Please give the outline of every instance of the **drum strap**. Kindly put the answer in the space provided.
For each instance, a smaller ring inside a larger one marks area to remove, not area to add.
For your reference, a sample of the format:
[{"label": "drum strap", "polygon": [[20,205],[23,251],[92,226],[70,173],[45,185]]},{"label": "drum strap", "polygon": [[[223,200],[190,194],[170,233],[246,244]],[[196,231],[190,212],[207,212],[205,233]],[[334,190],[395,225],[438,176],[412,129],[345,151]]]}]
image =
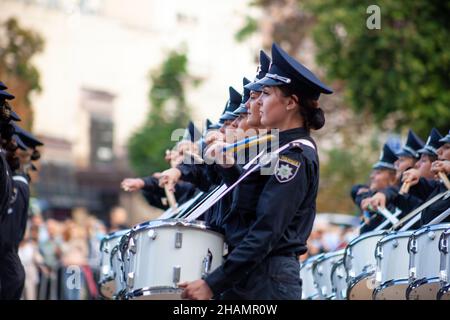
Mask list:
[{"label": "drum strap", "polygon": [[450,193],[450,191],[445,191],[435,196],[418,207],[411,212],[400,220],[399,222],[392,226],[391,231],[393,231],[402,226],[406,222],[413,218],[417,215],[420,214],[423,210]]},{"label": "drum strap", "polygon": [[449,216],[450,216],[450,208],[449,208],[435,218],[429,223],[427,225],[437,224],[441,222]]},{"label": "drum strap", "polygon": [[390,211],[385,208],[378,208],[378,210],[376,210],[386,218],[386,220],[390,221],[393,225],[397,223],[400,220],[395,216],[397,215],[392,214]]},{"label": "drum strap", "polygon": [[239,178],[236,182],[226,189],[212,201],[207,203],[205,206],[201,206],[191,214],[185,218],[188,222],[196,219],[221,199],[238,185],[242,181],[248,176],[255,171],[270,162],[272,158],[288,148],[296,146],[299,144],[305,145],[315,150],[314,146],[309,140],[303,139],[298,139],[286,144],[275,151],[270,153],[270,157],[265,157],[264,161],[261,161],[256,165],[250,168],[257,160],[263,156],[264,152],[261,152],[246,165],[243,169],[247,169]]}]

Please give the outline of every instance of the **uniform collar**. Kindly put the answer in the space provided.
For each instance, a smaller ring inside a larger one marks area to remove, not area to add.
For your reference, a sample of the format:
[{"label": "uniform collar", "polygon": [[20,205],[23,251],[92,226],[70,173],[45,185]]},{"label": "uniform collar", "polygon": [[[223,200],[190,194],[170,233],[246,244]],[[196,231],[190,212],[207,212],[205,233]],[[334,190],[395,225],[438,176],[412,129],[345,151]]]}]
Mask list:
[{"label": "uniform collar", "polygon": [[306,129],[302,127],[297,127],[299,128],[295,128],[286,130],[279,132],[279,142],[280,146],[281,146],[294,140],[301,139],[299,138],[309,137],[309,133]]}]

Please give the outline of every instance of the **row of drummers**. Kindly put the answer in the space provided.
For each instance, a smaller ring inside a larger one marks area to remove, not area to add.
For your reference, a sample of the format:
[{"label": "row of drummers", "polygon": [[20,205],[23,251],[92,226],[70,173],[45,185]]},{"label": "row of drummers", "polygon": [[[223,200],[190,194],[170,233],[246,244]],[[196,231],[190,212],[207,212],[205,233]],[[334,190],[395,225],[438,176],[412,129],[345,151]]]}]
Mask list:
[{"label": "row of drummers", "polygon": [[302,299],[395,299],[450,299],[450,289],[448,277],[450,270],[450,256],[448,252],[448,242],[450,231],[449,217],[450,213],[450,185],[448,178],[450,171],[450,133],[443,137],[433,128],[425,145],[419,137],[410,130],[405,145],[396,153],[388,143],[385,144],[379,160],[373,167],[369,185],[357,185],[352,190],[352,198],[362,211],[362,223],[360,227],[360,235],[351,241],[345,249],[313,256],[303,262],[301,268],[301,277],[303,281]]},{"label": "row of drummers", "polygon": [[378,230],[365,233],[351,241],[345,249],[313,256],[309,258],[302,263],[300,274],[303,281],[302,299],[371,300],[450,300],[450,283],[448,277],[450,273],[450,258],[449,249],[450,227],[449,223],[426,225],[416,230],[398,231]]}]

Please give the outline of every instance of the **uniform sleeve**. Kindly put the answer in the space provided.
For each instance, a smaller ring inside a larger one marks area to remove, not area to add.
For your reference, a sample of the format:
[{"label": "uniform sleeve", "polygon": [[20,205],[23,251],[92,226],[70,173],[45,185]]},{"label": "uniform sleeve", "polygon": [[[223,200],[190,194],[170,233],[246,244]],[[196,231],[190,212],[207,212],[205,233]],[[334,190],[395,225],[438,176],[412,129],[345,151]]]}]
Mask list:
[{"label": "uniform sleeve", "polygon": [[28,217],[29,202],[30,192],[29,185],[23,182],[19,181],[14,181],[14,186],[18,189],[16,202],[13,206],[15,211],[17,210],[16,214],[18,214],[19,224],[18,222],[19,228],[17,236],[19,242],[23,240],[26,228]]},{"label": "uniform sleeve", "polygon": [[220,178],[217,173],[213,165],[201,164],[181,164],[177,167],[181,172],[181,179],[194,185],[202,191],[208,191],[213,184],[219,184]]},{"label": "uniform sleeve", "polygon": [[304,200],[309,188],[310,175],[318,173],[318,168],[311,168],[312,163],[306,164],[304,157],[297,153],[297,159],[301,162],[297,172],[293,178],[285,182],[281,182],[276,178],[275,174],[271,176],[265,185],[259,198],[256,210],[256,221],[250,226],[249,231],[243,240],[230,254],[224,263],[207,277],[205,280],[215,294],[222,292],[229,287],[235,282],[245,277],[269,254],[280,239]]},{"label": "uniform sleeve", "polygon": [[165,197],[164,190],[158,186],[158,179],[152,176],[150,176],[148,177],[141,178],[144,182],[144,186],[141,191],[144,198],[145,198],[149,205],[162,209],[166,209],[170,206],[163,204],[161,198]]},{"label": "uniform sleeve", "polygon": [[423,178],[420,178],[418,183],[410,188],[409,194],[424,201],[432,194],[435,189],[439,187],[439,182],[436,180],[432,180],[426,179],[422,177]]},{"label": "uniform sleeve", "polygon": [[11,176],[8,170],[8,166],[4,157],[4,153],[0,150],[0,222],[9,205],[9,199],[10,201],[12,187]]}]

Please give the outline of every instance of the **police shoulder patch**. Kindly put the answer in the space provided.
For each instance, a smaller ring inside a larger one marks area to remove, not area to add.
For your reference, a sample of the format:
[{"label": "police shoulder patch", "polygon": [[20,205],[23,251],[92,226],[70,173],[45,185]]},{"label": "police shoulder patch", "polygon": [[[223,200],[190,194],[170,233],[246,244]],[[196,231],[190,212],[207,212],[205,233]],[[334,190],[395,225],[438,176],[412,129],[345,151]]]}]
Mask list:
[{"label": "police shoulder patch", "polygon": [[291,158],[286,156],[280,156],[278,160],[277,164],[275,168],[275,175],[276,179],[281,183],[284,183],[289,181],[293,179],[296,175],[301,164],[300,161]]}]

